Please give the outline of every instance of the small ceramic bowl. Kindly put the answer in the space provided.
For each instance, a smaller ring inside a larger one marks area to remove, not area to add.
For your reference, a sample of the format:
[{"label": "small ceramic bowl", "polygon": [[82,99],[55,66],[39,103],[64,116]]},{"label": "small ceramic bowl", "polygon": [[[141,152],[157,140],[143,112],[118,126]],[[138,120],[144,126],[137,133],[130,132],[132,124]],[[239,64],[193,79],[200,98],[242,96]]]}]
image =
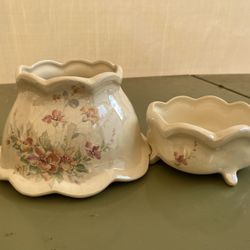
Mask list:
[{"label": "small ceramic bowl", "polygon": [[161,102],[154,102],[149,105],[147,112],[148,131],[147,133],[148,141],[152,148],[151,163],[155,162],[159,158],[166,162],[170,166],[182,171],[195,174],[202,174],[221,173],[227,184],[234,186],[238,183],[237,171],[250,165],[250,105],[243,102],[239,102],[229,103],[215,96],[206,96],[196,99],[185,96],[179,96],[165,103]]}]

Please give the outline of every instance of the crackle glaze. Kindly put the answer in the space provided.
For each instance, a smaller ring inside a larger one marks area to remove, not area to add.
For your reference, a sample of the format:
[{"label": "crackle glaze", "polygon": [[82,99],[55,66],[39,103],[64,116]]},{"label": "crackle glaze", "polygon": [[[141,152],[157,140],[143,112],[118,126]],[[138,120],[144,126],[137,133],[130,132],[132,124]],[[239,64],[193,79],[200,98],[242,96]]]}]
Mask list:
[{"label": "crackle glaze", "polygon": [[236,185],[238,181],[237,174],[238,170],[250,165],[250,107],[247,103],[241,102],[228,103],[218,97],[212,96],[206,96],[196,99],[185,96],[179,96],[165,103],[161,102],[154,102],[149,105],[147,112],[148,131],[147,132],[148,141],[152,148],[151,163],[155,162],[160,158],[169,165],[179,170],[190,173],[199,174],[221,173],[228,185]]},{"label": "crackle glaze", "polygon": [[144,175],[148,168],[149,150],[148,146],[140,132],[136,115],[132,106],[120,86],[122,79],[122,67],[103,61],[92,63],[85,61],[73,61],[63,64],[52,61],[41,61],[30,67],[22,66],[18,69],[17,78],[18,95],[7,120],[3,136],[1,155],[0,178],[4,180],[9,180],[18,191],[29,196],[37,196],[52,193],[59,193],[74,197],[85,197],[93,195],[101,191],[113,181],[131,181]]}]

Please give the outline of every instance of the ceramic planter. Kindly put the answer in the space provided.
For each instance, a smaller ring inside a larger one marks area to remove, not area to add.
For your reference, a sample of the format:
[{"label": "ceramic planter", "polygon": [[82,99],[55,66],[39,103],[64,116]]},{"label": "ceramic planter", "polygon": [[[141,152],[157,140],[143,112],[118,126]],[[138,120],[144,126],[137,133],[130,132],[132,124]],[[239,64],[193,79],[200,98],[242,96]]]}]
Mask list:
[{"label": "ceramic planter", "polygon": [[149,105],[147,112],[147,120],[149,128],[147,134],[148,140],[152,148],[151,163],[160,158],[169,165],[179,170],[190,173],[199,174],[221,173],[228,185],[236,185],[238,180],[237,175],[238,170],[250,165],[250,105],[242,102],[228,103],[218,97],[212,96],[206,96],[201,98],[195,99],[185,96],[180,96],[170,100],[166,103],[160,102],[154,102]]},{"label": "ceramic planter", "polygon": [[148,168],[149,150],[148,146],[140,132],[136,115],[131,104],[121,88],[122,74],[122,67],[103,61],[92,63],[85,61],[73,61],[63,64],[53,61],[41,61],[30,67],[22,66],[18,69],[17,78],[18,95],[7,120],[4,130],[0,166],[0,179],[9,180],[18,191],[28,196],[37,196],[52,193],[58,193],[74,197],[86,197],[98,193],[114,181],[132,181],[144,175]]}]

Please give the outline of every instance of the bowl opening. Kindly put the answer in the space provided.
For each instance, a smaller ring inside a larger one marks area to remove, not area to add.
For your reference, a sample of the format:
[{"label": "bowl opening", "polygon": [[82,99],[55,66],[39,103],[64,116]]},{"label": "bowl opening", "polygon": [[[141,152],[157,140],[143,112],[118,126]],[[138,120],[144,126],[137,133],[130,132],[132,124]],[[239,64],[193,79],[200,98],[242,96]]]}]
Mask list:
[{"label": "bowl opening", "polygon": [[47,80],[58,77],[72,76],[86,78],[91,78],[103,73],[117,73],[118,71],[118,66],[104,61],[100,61],[95,63],[91,63],[83,61],[72,61],[68,63],[64,64],[60,64],[52,61],[43,61],[38,63],[31,67],[23,66],[22,65],[19,72],[23,72],[33,74],[43,79]]},{"label": "bowl opening", "polygon": [[159,105],[156,107],[156,111],[163,120],[170,124],[177,123],[185,123],[193,125],[204,128],[213,132],[217,132],[236,125],[246,125],[250,126],[250,108],[244,108],[240,105],[231,106],[227,105],[219,105],[215,103],[211,102],[207,102],[203,104],[198,104],[190,105],[190,103],[180,102],[176,102],[169,105]]}]

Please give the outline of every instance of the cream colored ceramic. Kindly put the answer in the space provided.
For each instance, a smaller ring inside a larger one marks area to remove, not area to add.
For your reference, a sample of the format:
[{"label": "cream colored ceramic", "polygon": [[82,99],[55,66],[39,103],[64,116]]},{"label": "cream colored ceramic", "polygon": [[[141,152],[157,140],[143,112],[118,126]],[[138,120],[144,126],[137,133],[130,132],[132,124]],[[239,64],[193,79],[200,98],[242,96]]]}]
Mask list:
[{"label": "cream colored ceramic", "polygon": [[7,120],[3,136],[0,171],[0,179],[9,180],[18,191],[28,196],[37,196],[52,193],[58,193],[74,197],[86,197],[98,193],[114,181],[130,181],[141,177],[148,170],[149,148],[140,132],[136,115],[131,104],[121,88],[122,74],[122,67],[103,61],[91,63],[86,61],[73,61],[63,64],[52,61],[41,61],[30,67],[22,66],[18,69],[17,78],[18,96]]},{"label": "cream colored ceramic", "polygon": [[155,162],[159,157],[169,165],[179,170],[190,173],[199,174],[205,174],[218,173],[222,174],[227,184],[232,185],[236,185],[238,180],[236,174],[238,170],[250,165],[250,105],[243,102],[228,103],[218,97],[212,96],[206,96],[198,99],[194,99],[186,96],[180,96],[170,100],[166,103],[160,102],[154,102],[149,105],[147,112],[148,131],[147,134],[149,143],[152,148],[151,162]]}]

